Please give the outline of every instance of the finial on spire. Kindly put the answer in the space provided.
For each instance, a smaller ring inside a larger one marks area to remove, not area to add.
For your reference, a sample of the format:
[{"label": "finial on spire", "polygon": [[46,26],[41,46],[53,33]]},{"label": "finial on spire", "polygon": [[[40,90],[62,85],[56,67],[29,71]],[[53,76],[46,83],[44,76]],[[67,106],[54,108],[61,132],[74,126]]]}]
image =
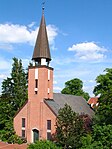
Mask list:
[{"label": "finial on spire", "polygon": [[45,4],[45,0],[44,0],[42,4],[42,12],[44,15]]}]

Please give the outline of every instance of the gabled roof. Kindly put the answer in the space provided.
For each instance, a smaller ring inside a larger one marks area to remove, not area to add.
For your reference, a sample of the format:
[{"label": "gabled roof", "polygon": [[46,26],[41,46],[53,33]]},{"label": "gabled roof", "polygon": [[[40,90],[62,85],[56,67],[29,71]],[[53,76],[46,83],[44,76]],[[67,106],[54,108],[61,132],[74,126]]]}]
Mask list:
[{"label": "gabled roof", "polygon": [[88,100],[88,104],[91,105],[92,108],[95,108],[93,107],[98,106],[98,97],[92,97]]},{"label": "gabled roof", "polygon": [[83,113],[88,114],[91,118],[94,114],[94,112],[89,106],[84,98],[80,96],[69,95],[58,93],[54,93],[53,96],[53,100],[45,99],[45,102],[52,111],[57,115],[60,108],[63,108],[66,103],[71,106],[72,110],[75,111],[75,112],[80,114]]},{"label": "gabled roof", "polygon": [[35,46],[32,58],[32,60],[38,61],[40,58],[46,58],[48,62],[49,60],[50,62],[51,58],[49,46],[47,33],[45,20],[44,15],[44,14],[43,12],[40,25],[39,30],[37,37]]},{"label": "gabled roof", "polygon": [[91,103],[96,104],[98,103],[98,97],[92,97],[88,100],[88,104],[93,104]]}]

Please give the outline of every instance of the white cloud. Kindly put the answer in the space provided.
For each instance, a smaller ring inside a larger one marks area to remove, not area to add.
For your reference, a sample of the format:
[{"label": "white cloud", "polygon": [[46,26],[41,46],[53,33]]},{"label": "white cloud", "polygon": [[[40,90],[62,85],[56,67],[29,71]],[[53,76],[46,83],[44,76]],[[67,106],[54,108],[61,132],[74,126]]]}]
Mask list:
[{"label": "white cloud", "polygon": [[53,25],[48,25],[47,28],[48,38],[51,45],[54,44],[54,40],[58,33],[57,34],[58,29]]},{"label": "white cloud", "polygon": [[95,80],[89,80],[89,83],[95,83]]},{"label": "white cloud", "polygon": [[36,23],[37,22],[32,22],[27,26],[30,28],[32,28]]},{"label": "white cloud", "polygon": [[53,84],[57,84],[57,81],[53,81]]},{"label": "white cloud", "polygon": [[9,61],[4,59],[0,57],[0,72],[2,70],[6,70],[11,68],[11,61],[9,59]]},{"label": "white cloud", "polygon": [[4,74],[0,74],[0,79],[4,79],[8,77]]},{"label": "white cloud", "polygon": [[104,58],[105,58],[104,52],[105,52],[108,50],[103,47],[98,46],[96,43],[92,42],[84,42],[82,43],[74,44],[73,46],[68,48],[68,51],[74,51],[75,53],[76,58],[79,58],[81,60],[92,60],[90,61],[94,60],[98,60],[98,61],[103,59]]},{"label": "white cloud", "polygon": [[1,34],[0,38],[0,42],[7,43],[17,43],[21,42],[20,43],[28,41],[30,38],[30,34],[32,34],[28,31],[26,26],[19,25],[9,24],[0,24],[0,36]]},{"label": "white cloud", "polygon": [[22,62],[24,69],[28,68],[29,63],[31,62],[30,59],[31,58],[27,59],[22,59]]},{"label": "white cloud", "polygon": [[53,89],[56,93],[57,91],[59,92],[63,89],[57,86],[54,86]]},{"label": "white cloud", "polygon": [[95,95],[93,93],[94,85],[90,85],[92,86],[86,84],[86,85],[83,86],[83,90],[88,93],[90,93],[88,94],[92,97]]},{"label": "white cloud", "polygon": [[13,50],[13,46],[10,44],[8,44],[0,43],[0,49],[8,50],[9,51]]},{"label": "white cloud", "polygon": [[[31,24],[24,26],[26,25],[12,24],[0,24],[0,44],[3,43],[1,44],[6,44],[21,43],[27,43],[31,45],[34,45],[38,31],[39,27],[38,27],[34,30],[30,28],[33,27],[34,23],[33,21]],[[54,44],[54,40],[57,35],[57,29],[56,27],[52,25],[48,25],[47,27],[48,31],[48,36],[50,44],[52,45]]]}]

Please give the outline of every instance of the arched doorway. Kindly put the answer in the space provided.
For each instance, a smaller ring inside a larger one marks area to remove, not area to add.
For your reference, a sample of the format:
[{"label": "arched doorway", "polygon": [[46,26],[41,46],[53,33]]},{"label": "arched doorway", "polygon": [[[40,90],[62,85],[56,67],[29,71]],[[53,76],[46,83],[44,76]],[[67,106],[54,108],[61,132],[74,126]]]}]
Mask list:
[{"label": "arched doorway", "polygon": [[35,143],[38,139],[39,141],[39,131],[36,129],[31,130],[33,131],[33,143]]}]

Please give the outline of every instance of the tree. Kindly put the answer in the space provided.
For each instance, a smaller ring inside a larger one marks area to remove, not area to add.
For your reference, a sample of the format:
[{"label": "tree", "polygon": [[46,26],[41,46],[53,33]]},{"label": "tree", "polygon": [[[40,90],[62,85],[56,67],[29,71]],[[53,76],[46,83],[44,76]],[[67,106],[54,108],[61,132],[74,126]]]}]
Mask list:
[{"label": "tree", "polygon": [[79,149],[111,149],[112,147],[112,125],[106,125],[102,126],[98,125],[94,125],[96,126],[93,126],[93,131],[91,135],[89,134],[85,137],[84,135],[82,138],[82,142],[81,140],[82,144],[82,147]]},{"label": "tree", "polygon": [[89,94],[85,92],[84,92],[82,88],[83,88],[83,83],[80,79],[76,78],[71,80],[70,80],[66,82],[65,83],[65,88],[60,92],[63,94],[69,94],[79,96],[83,96],[87,101],[90,97]]},{"label": "tree", "polygon": [[[3,132],[4,129],[4,134],[1,139],[1,135],[0,134],[0,139],[5,140],[7,140],[10,136],[11,138],[11,134],[14,135],[13,122],[13,118],[15,114],[21,107],[25,102],[27,99],[27,76],[24,70],[22,65],[22,61],[17,59],[18,58],[13,58],[13,62],[12,66],[11,77],[9,77],[2,82],[2,94],[0,100],[0,132]],[[12,141],[13,143],[13,140]]]},{"label": "tree", "polygon": [[69,147],[70,145],[71,147],[72,148],[78,148],[80,145],[80,139],[81,137],[84,133],[83,125],[83,121],[80,116],[73,111],[72,110],[70,106],[66,104],[65,104],[64,108],[60,109],[59,112],[58,117],[57,115],[56,128],[56,139],[59,144],[65,148]]},{"label": "tree", "polygon": [[111,124],[112,126],[112,69],[107,68],[106,70],[105,68],[105,71],[106,73],[102,75],[100,75],[96,78],[97,86],[95,86],[94,90],[94,94],[97,95],[99,95],[99,100],[98,98],[99,105],[97,109],[96,110],[97,119],[96,119],[98,124],[98,121],[101,126],[104,122],[107,126],[107,124]]},{"label": "tree", "polygon": [[92,133],[86,137],[83,137],[82,140],[82,145],[81,149],[95,149],[93,148],[100,149],[108,149],[112,148],[112,69],[107,68],[106,70],[105,68],[105,74],[101,75],[99,75],[96,79],[97,84],[94,89],[94,93],[99,96],[98,100],[99,104],[97,108],[95,110],[95,115],[93,129]]},{"label": "tree", "polygon": [[5,99],[11,100],[11,103],[13,107],[14,107],[16,111],[21,107],[26,100],[27,98],[27,76],[24,70],[22,65],[22,61],[17,59],[18,58],[13,58],[13,62],[14,61],[12,65],[12,68],[11,77],[6,79],[2,82],[2,97],[0,98],[7,100]]}]

